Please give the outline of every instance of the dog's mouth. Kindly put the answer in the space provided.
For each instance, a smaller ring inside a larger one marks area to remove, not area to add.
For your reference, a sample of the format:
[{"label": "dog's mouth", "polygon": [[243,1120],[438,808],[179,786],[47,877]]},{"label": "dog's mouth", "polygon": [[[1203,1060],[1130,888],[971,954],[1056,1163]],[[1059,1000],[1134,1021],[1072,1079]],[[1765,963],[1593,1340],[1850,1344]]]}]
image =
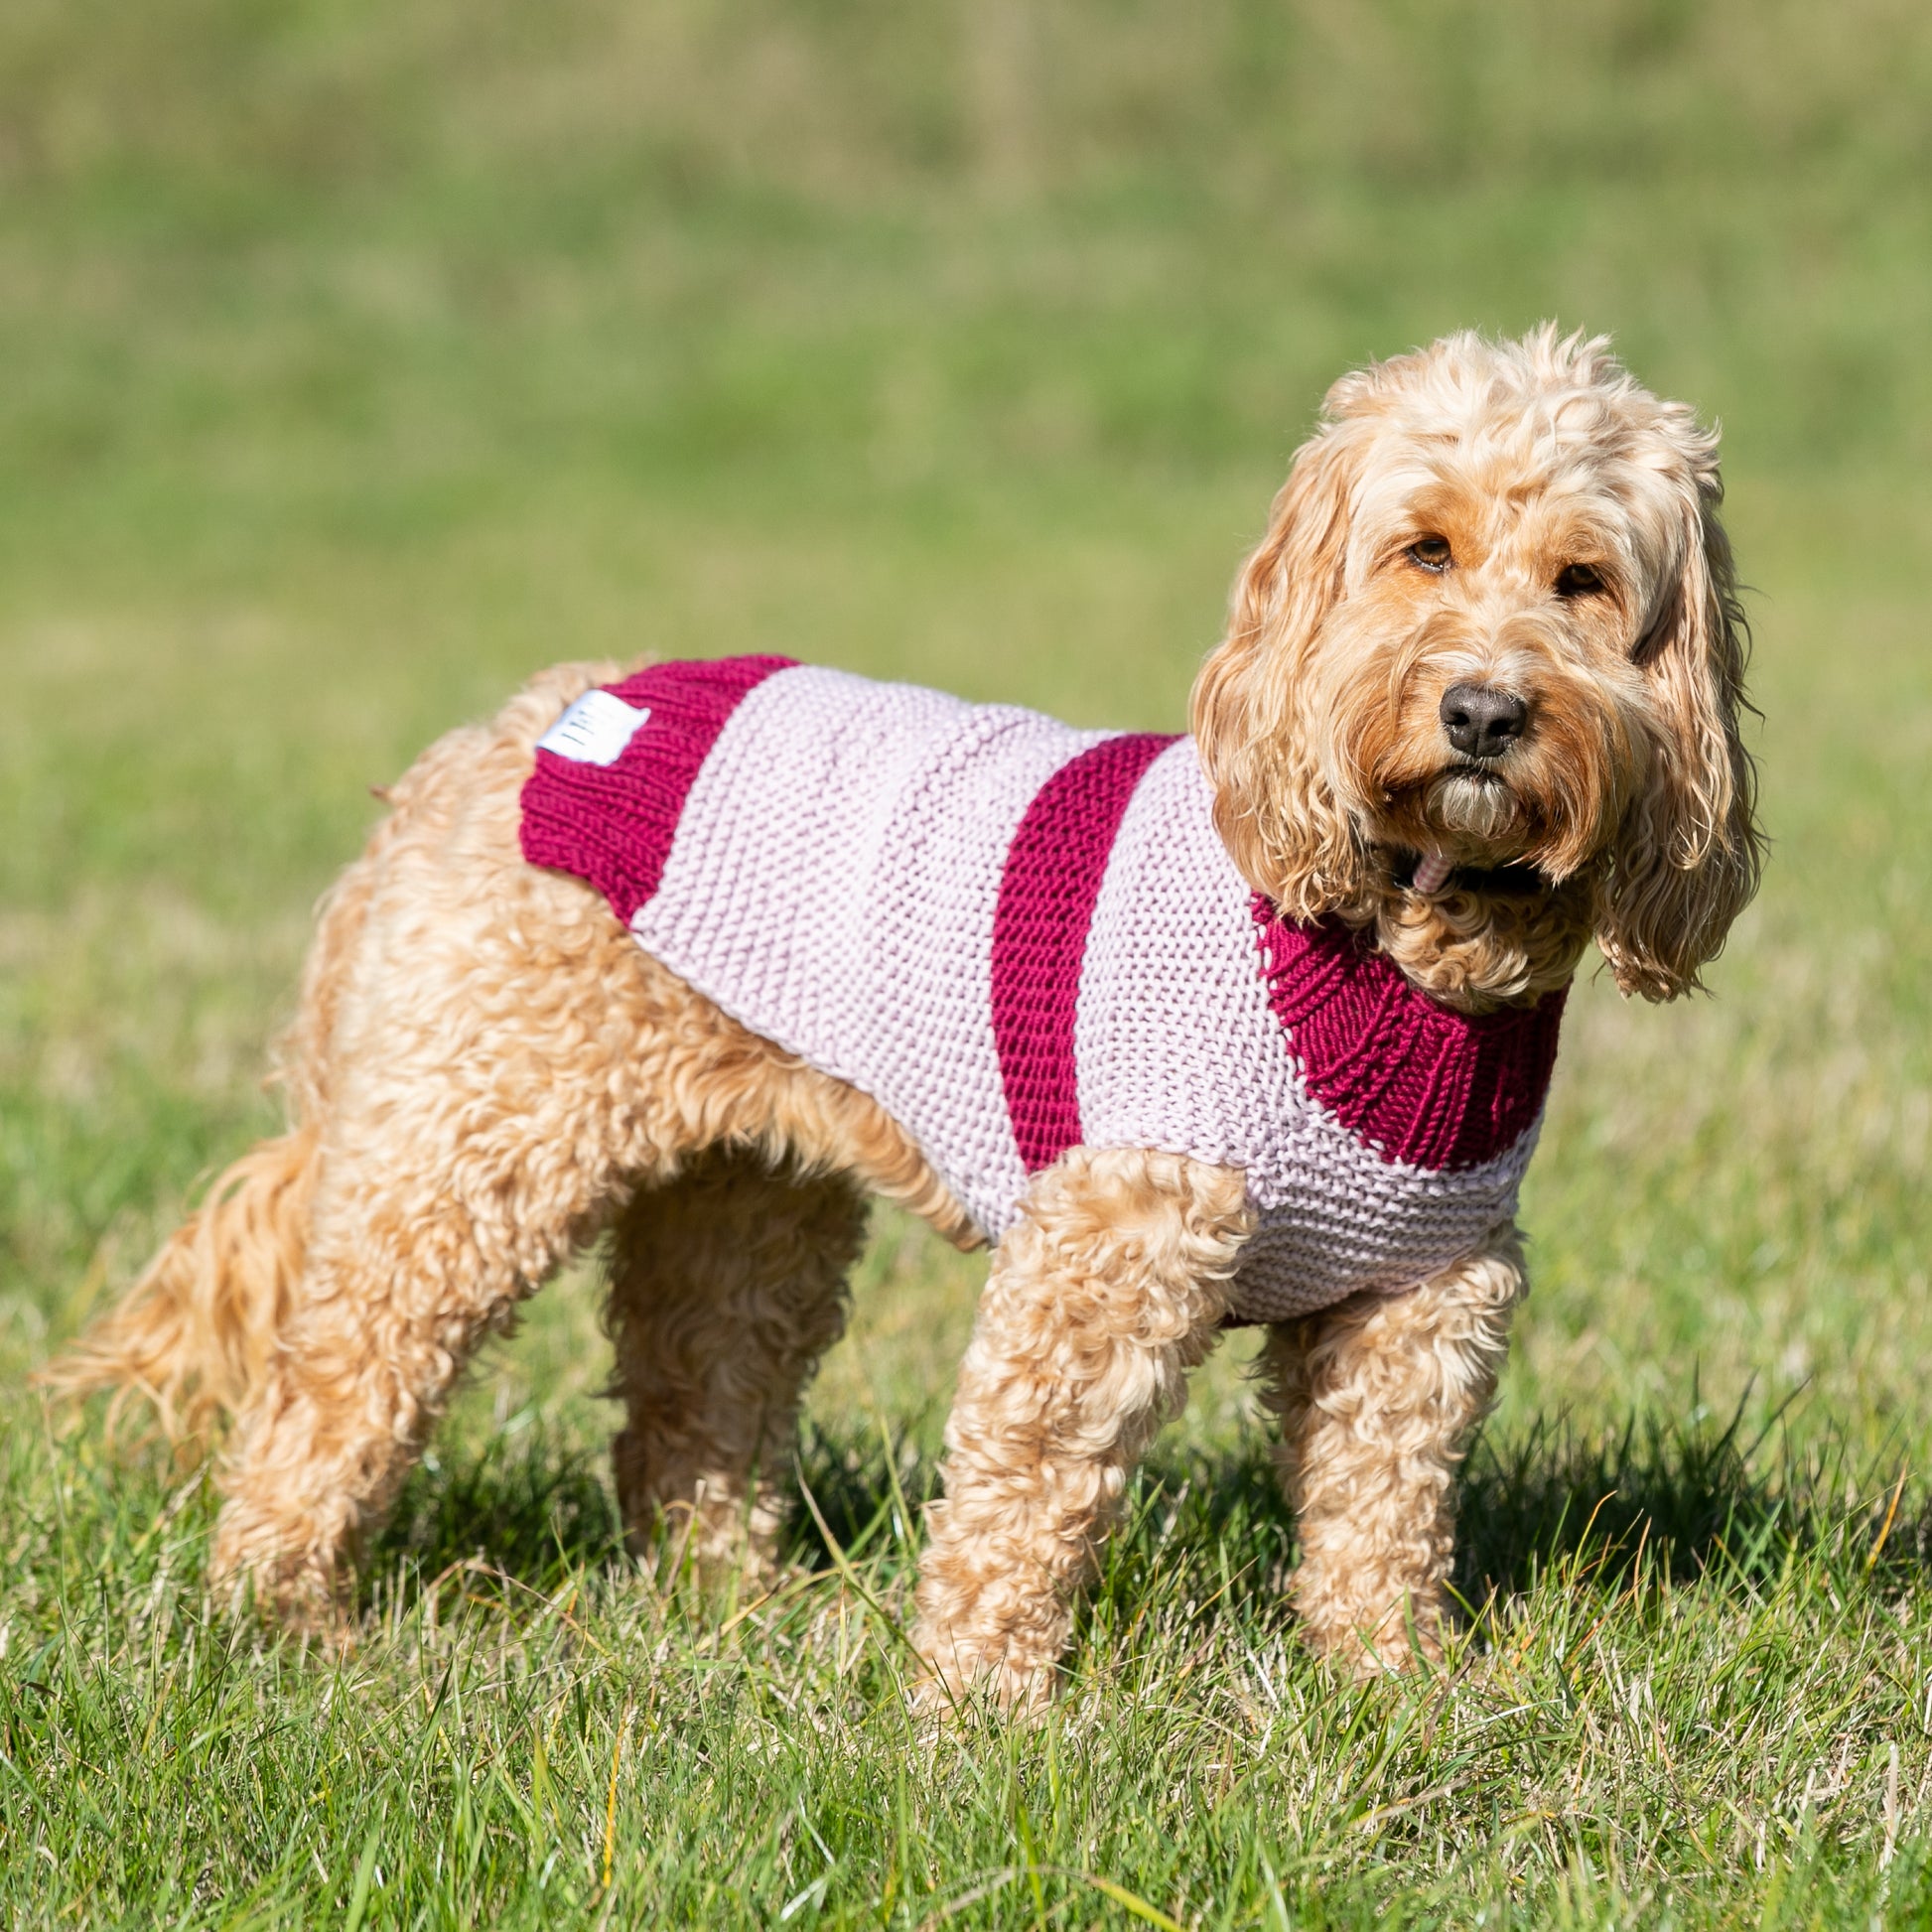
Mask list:
[{"label": "dog's mouth", "polygon": [[1390,828],[1391,874],[1400,887],[1429,897],[1449,889],[1517,893],[1547,890],[1550,882],[1521,855],[1535,847],[1534,812],[1491,760],[1464,759],[1448,766],[1411,794]]}]

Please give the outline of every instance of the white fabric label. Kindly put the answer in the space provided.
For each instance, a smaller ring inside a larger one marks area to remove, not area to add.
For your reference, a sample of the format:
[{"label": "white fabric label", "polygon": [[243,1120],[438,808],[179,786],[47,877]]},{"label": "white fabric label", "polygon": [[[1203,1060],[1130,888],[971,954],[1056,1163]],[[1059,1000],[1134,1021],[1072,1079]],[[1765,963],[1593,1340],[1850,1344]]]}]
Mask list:
[{"label": "white fabric label", "polygon": [[634,708],[608,691],[595,688],[574,701],[537,743],[537,747],[577,762],[609,766],[615,762],[650,714],[648,708]]}]

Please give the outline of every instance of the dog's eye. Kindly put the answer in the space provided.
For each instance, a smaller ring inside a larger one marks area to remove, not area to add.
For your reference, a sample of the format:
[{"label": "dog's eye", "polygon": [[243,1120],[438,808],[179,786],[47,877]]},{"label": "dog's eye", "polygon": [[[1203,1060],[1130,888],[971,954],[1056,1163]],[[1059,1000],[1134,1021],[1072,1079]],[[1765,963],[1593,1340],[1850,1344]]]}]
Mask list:
[{"label": "dog's eye", "polygon": [[1408,547],[1406,554],[1412,562],[1428,571],[1439,573],[1446,571],[1451,566],[1453,560],[1450,546],[1447,540],[1438,535],[1429,535],[1418,539]]},{"label": "dog's eye", "polygon": [[1585,564],[1573,564],[1561,570],[1555,581],[1554,588],[1558,597],[1568,599],[1590,595],[1603,590],[1603,582],[1596,569]]}]

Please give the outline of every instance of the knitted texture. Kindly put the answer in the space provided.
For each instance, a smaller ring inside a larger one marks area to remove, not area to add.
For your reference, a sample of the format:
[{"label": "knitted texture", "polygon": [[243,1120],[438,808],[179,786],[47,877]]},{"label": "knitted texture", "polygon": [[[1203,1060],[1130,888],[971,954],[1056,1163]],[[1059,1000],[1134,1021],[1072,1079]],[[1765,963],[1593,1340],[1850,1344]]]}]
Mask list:
[{"label": "knitted texture", "polygon": [[568,715],[546,738],[523,797],[525,854],[597,884],[645,949],[754,1031],[872,1094],[900,1121],[989,1238],[1011,1226],[1029,1175],[1075,1144],[1158,1148],[1243,1171],[1258,1217],[1231,1294],[1239,1317],[1281,1320],[1364,1289],[1399,1291],[1459,1260],[1514,1211],[1550,1073],[1562,1001],[1473,1021],[1436,1006],[1338,926],[1289,926],[1258,905],[1219,842],[1192,741],[1077,731],[1036,714],[766,658],[656,666],[611,689],[631,710]]},{"label": "knitted texture", "polygon": [[1256,894],[1250,905],[1260,936],[1272,1010],[1293,1040],[1310,1091],[1343,1124],[1395,1160],[1433,1170],[1467,1168],[1491,1160],[1528,1133],[1540,1113],[1555,1063],[1565,993],[1560,991],[1529,1008],[1512,1008],[1475,1018],[1454,1014],[1420,996],[1386,957],[1362,946],[1338,921],[1307,926],[1285,922],[1266,898]]},{"label": "knitted texture", "polygon": [[710,663],[674,662],[652,665],[607,690],[626,706],[644,713],[652,732],[646,749],[633,736],[614,761],[586,762],[540,740],[536,756],[539,775],[548,770],[562,781],[530,784],[523,795],[520,834],[522,854],[531,864],[569,871],[597,886],[624,923],[656,893],[690,786],[729,716],[749,689],[794,661],[779,656],[747,656]]},{"label": "knitted texture", "polygon": [[1108,739],[1065,762],[1028,805],[1007,855],[996,909],[992,953],[992,1012],[1006,1100],[1022,1160],[1030,1173],[1044,1169],[1081,1138],[1074,1030],[1080,971],[1094,908],[1122,817],[1147,766],[1174,739],[1145,733]]}]

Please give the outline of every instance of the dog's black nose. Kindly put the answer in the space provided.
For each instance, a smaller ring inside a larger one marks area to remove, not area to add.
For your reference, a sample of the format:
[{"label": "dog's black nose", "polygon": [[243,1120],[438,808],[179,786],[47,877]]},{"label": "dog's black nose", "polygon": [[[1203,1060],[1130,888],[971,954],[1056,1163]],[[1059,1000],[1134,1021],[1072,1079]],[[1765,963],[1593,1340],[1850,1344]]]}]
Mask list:
[{"label": "dog's black nose", "polygon": [[1462,681],[1447,690],[1440,705],[1440,716],[1451,746],[1465,756],[1486,759],[1501,757],[1523,735],[1529,714],[1525,700],[1492,686]]}]

